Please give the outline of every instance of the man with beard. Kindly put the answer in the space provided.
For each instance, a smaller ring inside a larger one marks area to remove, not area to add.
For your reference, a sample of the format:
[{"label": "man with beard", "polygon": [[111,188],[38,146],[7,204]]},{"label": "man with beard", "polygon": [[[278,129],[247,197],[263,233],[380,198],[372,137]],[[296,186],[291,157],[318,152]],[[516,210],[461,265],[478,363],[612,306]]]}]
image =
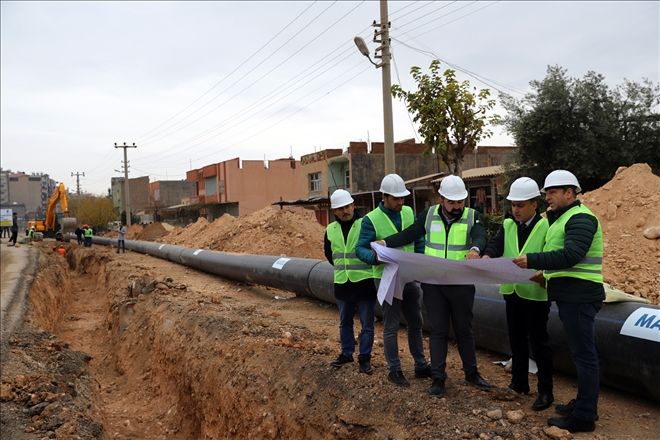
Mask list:
[{"label": "man with beard", "polygon": [[362,218],[354,207],[354,201],[349,192],[339,188],[330,197],[331,207],[336,220],[328,225],[324,239],[324,252],[328,261],[334,268],[334,292],[339,311],[339,328],[341,351],[338,357],[330,364],[337,369],[346,363],[352,362],[355,349],[354,327],[353,323],[355,312],[358,311],[361,327],[359,338],[359,372],[372,375],[371,355],[374,339],[374,316],[376,296],[376,289],[373,281],[374,273],[373,266],[362,262],[357,258],[355,250],[361,227]]},{"label": "man with beard", "polygon": [[[460,176],[450,175],[443,178],[439,189],[440,203],[432,206],[417,216],[414,224],[399,233],[388,237],[384,240],[387,247],[398,247],[419,239],[425,238],[424,254],[451,260],[476,259],[480,258],[480,252],[486,245],[486,233],[477,211],[464,207],[468,193]],[[429,342],[433,383],[428,391],[431,396],[442,397],[446,392],[446,359],[448,348],[448,338],[449,324],[451,320],[463,367],[466,382],[482,390],[489,390],[492,386],[478,373],[474,337],[472,329],[473,307],[475,292],[475,285],[439,285],[422,283],[423,298],[427,311],[430,333]]]}]

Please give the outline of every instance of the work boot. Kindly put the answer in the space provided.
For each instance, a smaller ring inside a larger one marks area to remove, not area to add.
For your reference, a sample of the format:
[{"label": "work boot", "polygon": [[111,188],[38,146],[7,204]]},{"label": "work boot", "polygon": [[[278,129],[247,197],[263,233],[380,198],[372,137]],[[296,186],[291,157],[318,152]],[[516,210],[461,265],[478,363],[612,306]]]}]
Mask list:
[{"label": "work boot", "polygon": [[370,356],[366,355],[359,355],[358,357],[359,367],[359,371],[366,374],[371,375],[373,372],[373,368],[370,362]]},{"label": "work boot", "polygon": [[403,374],[401,370],[396,370],[398,371],[390,371],[388,375],[388,380],[396,385],[404,387],[406,387],[410,386],[410,384]]},{"label": "work boot", "polygon": [[445,395],[446,391],[445,384],[445,380],[441,379],[434,379],[431,386],[428,391],[429,394],[435,397],[441,397]]},{"label": "work boot", "polygon": [[471,373],[473,374],[466,375],[465,381],[478,389],[486,391],[492,388],[492,385],[483,378],[478,372]]},{"label": "work boot", "polygon": [[331,366],[338,368],[347,363],[353,362],[353,357],[351,356],[345,356],[342,352],[336,359],[331,362]]},{"label": "work boot", "polygon": [[595,429],[595,423],[592,421],[583,420],[575,418],[569,415],[570,416],[551,418],[547,420],[548,426],[555,426],[561,429],[567,430],[572,433],[579,432],[593,432]]},{"label": "work boot", "polygon": [[424,367],[420,367],[420,368],[416,367],[415,370],[415,378],[428,378],[432,377],[432,373],[431,366],[427,363]]},{"label": "work boot", "polygon": [[535,411],[541,411],[546,409],[550,407],[553,403],[554,399],[552,394],[544,393],[539,393],[536,399],[532,405],[532,409]]},{"label": "work boot", "polygon": [[[575,399],[571,399],[567,404],[563,405],[559,404],[555,406],[555,412],[559,414],[564,416],[568,416],[572,414],[573,409],[575,405]],[[595,419],[597,422],[599,419],[599,417],[597,413]]]},{"label": "work boot", "polygon": [[529,392],[529,387],[525,388],[515,385],[513,382],[508,385],[508,389],[518,394],[520,394],[527,395]]}]

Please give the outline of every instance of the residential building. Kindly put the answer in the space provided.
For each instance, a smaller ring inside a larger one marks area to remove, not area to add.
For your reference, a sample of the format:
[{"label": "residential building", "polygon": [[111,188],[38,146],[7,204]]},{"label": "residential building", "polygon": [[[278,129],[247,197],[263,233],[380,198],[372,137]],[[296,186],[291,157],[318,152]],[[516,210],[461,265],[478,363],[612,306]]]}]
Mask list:
[{"label": "residential building", "polygon": [[188,171],[186,175],[186,180],[196,185],[196,202],[203,206],[199,213],[205,216],[210,221],[226,213],[236,216],[249,214],[270,205],[274,202],[280,200],[301,198],[305,193],[302,189],[302,176],[300,162],[292,158],[267,161],[255,160],[242,160],[235,158],[230,160],[208,165],[204,167]]},{"label": "residential building", "polygon": [[[142,211],[148,210],[150,206],[150,185],[148,176],[133,178],[129,178],[130,206],[131,212],[135,215]],[[120,212],[124,211],[125,190],[123,177],[111,177],[111,191],[113,206]]]},{"label": "residential building", "polygon": [[47,209],[47,205],[50,194],[54,191],[56,182],[44,173],[34,173],[28,174],[24,172],[13,172],[8,170],[0,172],[0,190],[3,204],[22,204],[25,208],[26,215],[32,218],[43,218]]},{"label": "residential building", "polygon": [[183,199],[188,199],[196,196],[196,183],[185,180],[172,180],[168,181],[162,180],[150,183],[150,194],[151,206],[155,208],[162,208],[181,204]]},{"label": "residential building", "polygon": [[8,170],[2,170],[0,167],[0,204],[6,204],[10,203],[9,200],[9,176],[11,172]]}]

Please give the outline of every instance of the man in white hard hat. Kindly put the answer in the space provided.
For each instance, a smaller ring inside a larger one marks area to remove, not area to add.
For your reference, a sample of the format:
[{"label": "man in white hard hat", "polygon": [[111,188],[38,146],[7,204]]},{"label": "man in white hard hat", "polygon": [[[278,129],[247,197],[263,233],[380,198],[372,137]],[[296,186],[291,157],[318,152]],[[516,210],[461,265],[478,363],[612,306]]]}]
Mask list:
[{"label": "man in white hard hat", "polygon": [[[546,289],[538,284],[502,284],[499,289],[505,299],[508,333],[512,356],[512,377],[509,388],[517,393],[528,394],[530,390],[528,378],[529,352],[530,347],[538,367],[537,397],[532,406],[532,410],[539,411],[549,408],[554,401],[553,392],[553,373],[552,356],[547,329],[547,324],[550,306]],[[545,244],[545,237],[549,226],[547,219],[539,215],[539,204],[540,192],[537,183],[529,177],[520,177],[511,184],[507,198],[511,202],[512,218],[506,218],[496,235],[490,240],[483,253],[482,258],[508,257],[513,258],[525,253],[542,251]]]},{"label": "man in white hard hat", "polygon": [[[402,232],[385,238],[385,242],[388,247],[398,247],[419,239],[425,239],[424,254],[435,257],[453,260],[474,259],[480,258],[480,252],[486,245],[486,231],[480,221],[479,213],[473,209],[465,207],[465,200],[468,195],[464,182],[459,176],[449,175],[442,180],[439,190],[440,203],[432,206],[418,215],[414,223]],[[430,329],[429,342],[433,383],[428,391],[430,395],[438,397],[445,395],[446,365],[449,325],[451,320],[463,367],[466,382],[482,390],[486,390],[492,387],[480,374],[477,367],[475,343],[472,326],[475,285],[439,285],[422,283],[423,297]]]},{"label": "man in white hard hat", "polygon": [[374,269],[372,265],[366,264],[357,258],[355,250],[361,227],[362,218],[354,206],[354,201],[350,193],[343,189],[337,189],[330,197],[331,207],[336,220],[328,225],[324,238],[324,247],[325,255],[330,264],[334,266],[334,292],[339,311],[339,330],[341,350],[337,358],[330,364],[337,369],[347,363],[353,362],[353,354],[355,350],[354,325],[354,316],[357,310],[361,325],[358,360],[360,373],[372,374],[371,356],[374,338],[374,318],[376,298],[376,290],[374,282]]},{"label": "man in white hard hat", "polygon": [[[388,380],[398,386],[410,386],[402,371],[398,347],[398,334],[401,312],[406,318],[409,349],[414,361],[414,373],[416,378],[428,378],[431,374],[431,369],[424,354],[422,327],[421,298],[422,293],[418,283],[412,281],[404,286],[402,300],[394,299],[391,305],[386,302],[383,305],[383,340],[384,352],[389,371]],[[404,204],[405,199],[410,193],[406,188],[403,180],[398,174],[389,174],[384,177],[381,183],[380,191],[383,195],[383,199],[376,208],[367,214],[363,220],[357,247],[357,256],[365,263],[374,265],[375,276],[378,284],[383,273],[383,266],[378,264],[375,252],[371,249],[371,242],[382,239],[406,228],[414,222],[414,215],[412,209]],[[401,248],[406,252],[423,252],[423,238]]]},{"label": "man in white hard hat", "polygon": [[549,299],[556,302],[561,320],[565,330],[569,349],[577,372],[577,397],[565,405],[558,405],[554,408],[562,417],[548,418],[548,424],[573,432],[590,432],[594,430],[597,417],[597,406],[599,391],[599,362],[595,342],[595,318],[605,298],[602,273],[603,237],[600,223],[595,214],[577,200],[577,195],[581,190],[578,180],[571,172],[564,170],[555,170],[546,177],[543,190],[549,207],[547,212],[549,227],[542,252],[525,253],[513,260],[519,267],[543,270]]}]

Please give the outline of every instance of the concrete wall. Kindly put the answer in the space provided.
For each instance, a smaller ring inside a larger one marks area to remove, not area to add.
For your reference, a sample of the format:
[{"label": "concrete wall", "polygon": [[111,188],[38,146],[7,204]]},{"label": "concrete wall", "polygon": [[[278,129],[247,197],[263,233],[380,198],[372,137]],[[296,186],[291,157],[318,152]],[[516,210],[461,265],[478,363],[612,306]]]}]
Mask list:
[{"label": "concrete wall", "polygon": [[[150,193],[149,176],[142,176],[144,177],[133,178],[129,178],[130,200],[130,209],[133,214],[140,211],[150,208]],[[113,177],[111,180],[111,189],[113,204],[121,213],[124,209],[124,177]]]},{"label": "concrete wall", "polygon": [[184,180],[180,180],[178,181],[155,181],[150,184],[151,199],[154,206],[161,207],[167,207],[182,204],[182,199],[192,197],[196,195],[196,183]]}]

